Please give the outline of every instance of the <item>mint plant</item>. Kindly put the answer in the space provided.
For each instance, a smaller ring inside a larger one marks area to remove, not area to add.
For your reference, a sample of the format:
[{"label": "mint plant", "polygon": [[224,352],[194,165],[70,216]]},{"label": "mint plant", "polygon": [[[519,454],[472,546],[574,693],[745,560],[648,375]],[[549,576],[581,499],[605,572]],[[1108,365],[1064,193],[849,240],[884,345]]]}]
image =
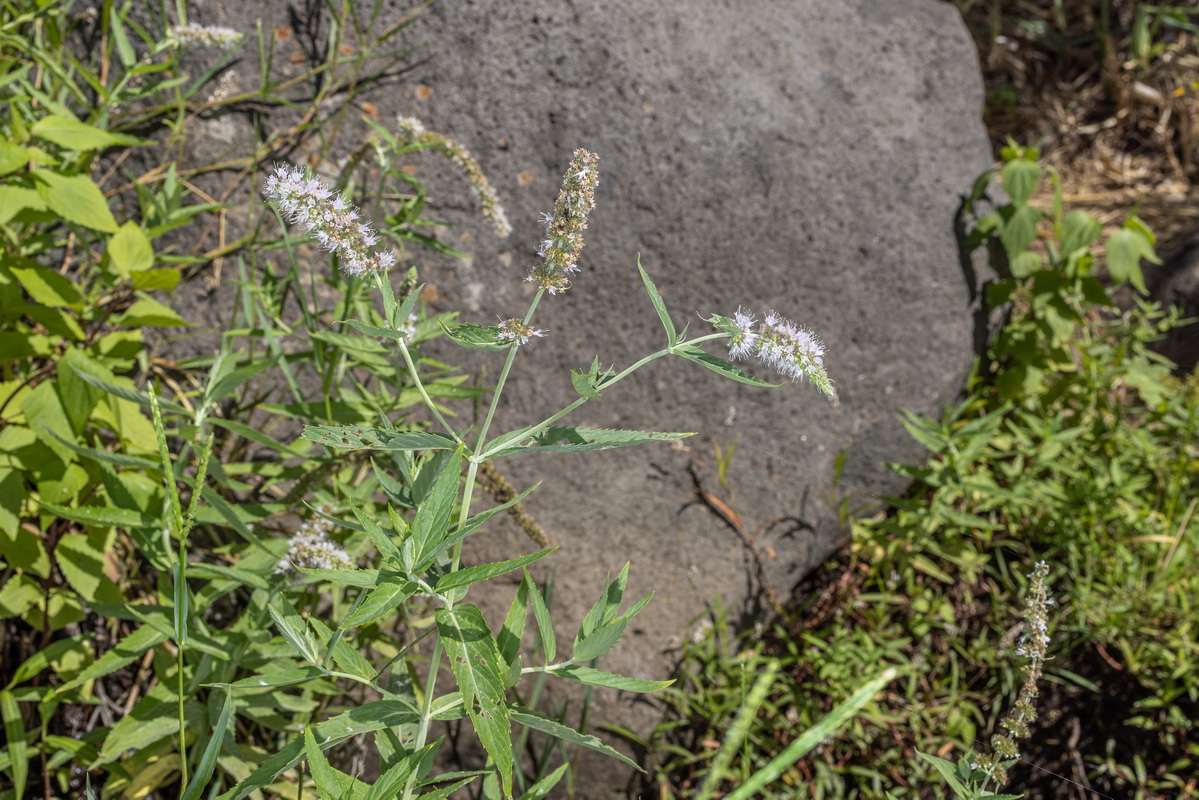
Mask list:
[{"label": "mint plant", "polygon": [[[262,787],[306,757],[321,795],[366,792],[378,797],[380,784],[408,799],[430,782],[435,722],[467,717],[490,760],[488,795],[514,796],[512,730],[516,724],[624,759],[605,745],[513,700],[525,675],[539,674],[598,687],[645,692],[665,687],[670,681],[642,680],[601,671],[591,664],[618,644],[630,620],[650,602],[649,595],[621,611],[628,567],[606,584],[575,635],[568,655],[560,651],[544,597],[526,569],[553,548],[493,563],[465,566],[461,560],[463,541],[521,497],[472,515],[473,497],[481,464],[533,452],[581,452],[684,438],[690,433],[589,429],[559,424],[569,414],[653,360],[670,355],[684,357],[733,380],[764,387],[772,385],[699,348],[700,343],[728,339],[733,357],[755,356],[795,379],[807,379],[829,396],[834,390],[823,365],[823,347],[811,333],[770,313],[760,326],[749,312],[708,318],[718,332],[690,338],[676,327],[648,273],[639,266],[641,278],[666,334],[666,346],[620,371],[601,368],[599,359],[571,376],[579,398],[542,421],[496,435],[491,430],[499,400],[510,379],[520,348],[545,333],[533,327],[533,316],[543,297],[570,290],[598,180],[597,156],[579,149],[570,163],[554,211],[546,215],[540,262],[525,277],[538,287],[526,313],[490,328],[468,323],[444,326],[449,339],[462,346],[506,354],[482,422],[475,429],[458,430],[424,392],[424,378],[411,352],[408,321],[416,308],[420,286],[401,296],[386,275],[395,255],[375,249],[378,238],[343,197],[292,167],[279,167],[264,188],[273,206],[335,256],[342,270],[372,282],[382,298],[383,325],[350,318],[345,324],[360,335],[387,341],[441,430],[401,430],[388,425],[309,425],[301,437],[337,452],[367,451],[391,457],[394,475],[378,474],[379,487],[388,497],[386,518],[378,518],[360,503],[350,503],[352,518],[332,519],[336,526],[366,535],[375,550],[370,569],[329,569],[328,559],[342,560],[342,552],[316,547],[319,558],[292,561],[299,573],[357,590],[347,610],[327,623],[299,616],[287,605],[269,607],[275,626],[305,666],[248,679],[233,686],[278,685],[303,675],[354,681],[380,697],[308,729],[225,797],[236,799]],[[385,670],[364,662],[347,633],[418,603],[432,607],[434,620],[426,665],[420,667],[410,644],[401,655],[411,679],[379,681]],[[326,763],[322,751],[353,736],[386,729],[382,779],[371,790]],[[478,607],[465,601],[472,587],[518,569],[524,576],[501,630],[490,631]],[[526,663],[522,643],[530,610],[541,642],[539,657]],[[538,797],[562,777],[560,769],[528,791]],[[449,666],[454,689],[441,692],[443,664]]]}]

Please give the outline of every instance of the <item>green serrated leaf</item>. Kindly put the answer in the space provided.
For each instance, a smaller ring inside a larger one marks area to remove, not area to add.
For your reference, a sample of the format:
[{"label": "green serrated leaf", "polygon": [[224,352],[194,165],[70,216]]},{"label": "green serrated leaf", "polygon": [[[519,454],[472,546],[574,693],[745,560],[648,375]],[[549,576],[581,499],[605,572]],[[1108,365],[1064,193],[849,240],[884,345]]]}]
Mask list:
[{"label": "green serrated leaf", "polygon": [[312,664],[319,664],[319,657],[305,621],[296,611],[286,597],[280,595],[277,600],[283,609],[276,609],[273,604],[267,606],[268,611],[281,635],[296,651],[303,658]]},{"label": "green serrated leaf", "polygon": [[439,317],[438,321],[444,332],[452,341],[466,348],[494,351],[505,351],[514,346],[512,342],[500,338],[500,327],[485,327],[474,324],[462,323],[449,328]]},{"label": "green serrated leaf", "polygon": [[303,439],[340,449],[354,450],[359,449],[408,451],[419,450],[454,449],[459,445],[452,437],[444,434],[422,431],[404,431],[391,429],[371,428],[354,425],[345,426],[306,426],[302,435]]},{"label": "green serrated leaf", "polygon": [[673,347],[678,339],[675,327],[670,317],[660,293],[646,271],[641,266],[639,253],[637,263],[639,272],[654,308],[666,331],[669,346]]},{"label": "green serrated leaf", "polygon": [[511,797],[514,760],[510,731],[511,725],[503,687],[502,659],[495,641],[479,609],[471,604],[460,604],[449,610],[443,608],[436,611],[438,631],[463,700],[463,705],[483,746],[497,768],[505,797]]},{"label": "green serrated leaf", "polygon": [[449,524],[461,481],[461,467],[465,448],[462,444],[442,467],[432,487],[415,514],[411,526],[414,555],[414,571],[423,572],[431,565],[448,533]]},{"label": "green serrated leaf", "polygon": [[420,591],[419,585],[394,572],[387,577],[380,578],[376,587],[370,591],[360,606],[341,623],[341,628],[346,629],[360,626],[376,620],[395,609],[406,600]]},{"label": "green serrated leaf", "polygon": [[694,362],[723,376],[744,384],[768,388],[776,388],[785,384],[776,384],[760,379],[748,374],[726,361],[710,354],[700,348],[692,346],[677,347],[673,350],[675,354]]},{"label": "green serrated leaf", "polygon": [[52,514],[61,518],[100,527],[149,528],[161,527],[163,521],[158,518],[121,508],[83,507],[67,508],[40,501],[39,506],[43,512]]},{"label": "green serrated leaf", "polygon": [[652,442],[672,441],[696,435],[690,432],[659,432],[605,429],[577,428],[561,428],[555,427],[546,429],[533,436],[513,441],[510,435],[503,436],[489,444],[489,449],[499,445],[501,449],[489,450],[484,454],[489,458],[497,458],[529,451],[554,452],[580,452],[609,449]]},{"label": "green serrated leaf", "polygon": [[442,593],[459,587],[471,585],[523,567],[536,561],[555,551],[558,547],[553,547],[539,552],[504,561],[464,568],[443,575],[436,584],[436,591]]},{"label": "green serrated leaf", "polygon": [[371,539],[382,558],[396,568],[402,567],[403,561],[399,548],[375,521],[362,509],[355,504],[351,504],[351,510]]},{"label": "green serrated leaf", "polygon": [[1068,256],[1075,251],[1089,246],[1102,233],[1102,224],[1095,218],[1083,211],[1074,210],[1066,213],[1063,218],[1061,237],[1061,251],[1064,256]]},{"label": "green serrated leaf", "polygon": [[571,744],[582,746],[620,761],[644,773],[641,766],[609,746],[595,736],[583,734],[554,720],[532,710],[513,704],[509,711],[512,721]]},{"label": "green serrated leaf", "polygon": [[522,586],[526,589],[542,645],[545,663],[550,665],[556,658],[556,638],[547,606],[541,593],[526,568],[523,572]]},{"label": "green serrated leaf", "polygon": [[570,664],[553,669],[549,674],[583,683],[588,685],[641,693],[646,693],[660,690],[672,684],[673,680],[661,681],[641,680],[602,671],[574,664]]},{"label": "green serrated leaf", "polygon": [[233,682],[229,687],[236,689],[261,688],[287,686],[303,683],[313,679],[325,676],[327,672],[324,668],[316,665],[309,665],[301,667],[267,673],[246,678]]}]

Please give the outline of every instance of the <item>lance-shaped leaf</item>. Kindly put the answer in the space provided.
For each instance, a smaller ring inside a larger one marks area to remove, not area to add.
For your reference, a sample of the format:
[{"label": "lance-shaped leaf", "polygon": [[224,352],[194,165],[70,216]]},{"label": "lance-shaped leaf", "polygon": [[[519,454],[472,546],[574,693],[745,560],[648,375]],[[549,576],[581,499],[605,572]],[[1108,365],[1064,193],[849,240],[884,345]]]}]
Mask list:
[{"label": "lance-shaped leaf", "polygon": [[232,696],[232,691],[227,690],[222,708],[217,720],[213,727],[212,733],[194,773],[180,800],[198,800],[204,789],[208,787],[217,759],[220,754],[228,723],[234,707]]},{"label": "lance-shaped leaf", "polygon": [[403,564],[403,560],[399,548],[375,521],[362,509],[355,505],[351,505],[351,510],[371,539],[381,556],[392,566],[398,568]]},{"label": "lance-shaped leaf", "polygon": [[661,432],[605,429],[553,427],[504,447],[496,452],[487,452],[487,458],[497,458],[529,451],[556,452],[578,452],[609,449],[651,442],[672,441],[693,436],[694,432]]},{"label": "lance-shaped leaf", "polygon": [[645,693],[659,690],[672,684],[674,680],[656,681],[636,679],[573,664],[569,664],[550,671],[552,675],[573,680],[588,685],[634,692]]},{"label": "lance-shaped leaf", "polygon": [[282,610],[276,609],[274,605],[268,605],[267,609],[281,635],[303,658],[313,664],[318,664],[319,660],[315,642],[309,630],[306,622],[293,607],[286,597],[280,595],[279,600]]},{"label": "lance-shaped leaf", "polygon": [[477,583],[523,567],[540,559],[558,548],[554,547],[542,551],[508,560],[465,568],[443,575],[437,583],[436,589],[439,593],[452,589]]},{"label": "lance-shaped leaf", "polygon": [[55,690],[61,694],[82,685],[95,678],[105,675],[131,663],[142,655],[146,651],[163,643],[169,638],[169,634],[160,631],[149,625],[144,625],[131,633],[74,678]]},{"label": "lance-shaped leaf", "polygon": [[359,607],[345,619],[340,627],[344,629],[361,626],[380,618],[420,591],[420,586],[397,573],[384,573],[387,577],[381,577],[376,587],[370,591]]},{"label": "lance-shaped leaf", "polygon": [[547,605],[541,592],[537,587],[530,574],[525,570],[523,574],[522,585],[526,590],[533,612],[535,621],[542,644],[545,663],[550,664],[555,660],[557,643]]},{"label": "lance-shaped leaf", "polygon": [[436,616],[438,629],[467,712],[483,746],[497,768],[505,797],[512,797],[512,774],[514,763],[508,707],[505,702],[502,676],[506,669],[495,641],[479,609],[473,605],[463,604],[450,609],[437,609]]},{"label": "lance-shaped leaf", "polygon": [[640,771],[645,772],[638,764],[606,744],[595,736],[583,734],[550,718],[518,705],[511,705],[509,711],[511,720],[517,723],[570,743],[579,745],[616,759]]},{"label": "lance-shaped leaf", "polygon": [[[393,726],[419,722],[420,716],[404,704],[396,701],[383,700],[366,703],[314,726],[314,737],[324,750],[352,737]],[[255,791],[269,785],[281,774],[295,767],[304,755],[304,742],[302,737],[297,737],[272,756],[268,757],[258,769],[232,789],[219,797],[218,800],[240,800]]]},{"label": "lance-shaped leaf", "polygon": [[674,346],[678,340],[675,327],[665,307],[664,301],[656,287],[640,263],[640,258],[638,254],[638,269],[652,303],[665,329],[668,339],[668,346]]},{"label": "lance-shaped leaf", "polygon": [[457,344],[467,348],[494,351],[504,351],[513,346],[513,342],[500,338],[500,327],[483,327],[475,324],[463,323],[449,328],[439,317],[438,321],[446,335]]},{"label": "lance-shaped leaf", "polygon": [[459,446],[452,437],[445,434],[422,431],[408,431],[348,425],[344,426],[306,426],[302,435],[302,439],[341,449],[353,450],[360,449],[383,450],[429,450],[442,449],[451,450]]},{"label": "lance-shaped leaf", "polygon": [[710,354],[700,348],[692,346],[675,347],[673,352],[677,355],[699,364],[719,374],[739,382],[754,386],[776,388],[783,385],[771,383],[748,374],[726,361]]},{"label": "lance-shaped leaf", "polygon": [[424,571],[433,563],[441,542],[447,537],[449,524],[461,480],[461,468],[465,446],[459,447],[443,466],[427,496],[423,500],[411,523],[412,539],[414,550],[414,571],[418,573]]},{"label": "lance-shaped leaf", "polygon": [[343,798],[350,800],[357,800],[365,797],[368,786],[355,778],[332,767],[325,756],[313,733],[312,727],[307,727],[304,733],[304,751],[319,797],[332,799]]}]

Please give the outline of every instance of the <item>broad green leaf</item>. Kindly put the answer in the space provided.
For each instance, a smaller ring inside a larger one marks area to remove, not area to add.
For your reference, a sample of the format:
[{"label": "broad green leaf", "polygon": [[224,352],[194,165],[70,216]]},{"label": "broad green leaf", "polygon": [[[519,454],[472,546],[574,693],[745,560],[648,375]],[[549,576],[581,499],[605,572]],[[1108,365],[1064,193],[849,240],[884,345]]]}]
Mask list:
[{"label": "broad green leaf", "polygon": [[12,692],[3,689],[0,693],[0,715],[2,715],[8,745],[9,771],[12,777],[14,798],[23,798],[28,774],[28,760],[29,756],[24,723],[18,704]]},{"label": "broad green leaf", "polygon": [[57,564],[70,586],[89,602],[120,603],[124,598],[118,586],[104,573],[105,557],[102,545],[104,539],[81,534],[63,534],[59,539],[55,549],[55,559]]},{"label": "broad green leaf", "polygon": [[[77,373],[86,372],[102,379],[112,379],[112,373],[107,369],[94,362],[79,349],[71,348],[60,358],[56,368],[59,397],[72,429],[77,434],[81,433],[86,425],[92,418],[94,409],[103,396],[103,392],[80,379]],[[64,442],[68,448],[74,449],[73,442]]]},{"label": "broad green leaf", "polygon": [[933,766],[956,794],[960,798],[969,798],[972,794],[958,777],[956,765],[944,759],[924,753],[920,751],[916,751],[919,757]]},{"label": "broad green leaf", "polygon": [[398,450],[402,451],[444,449],[451,450],[459,446],[452,437],[444,434],[421,431],[409,431],[375,428],[367,428],[355,425],[345,426],[306,426],[301,438],[328,446],[343,449]]},{"label": "broad green leaf", "polygon": [[40,602],[44,596],[44,591],[40,583],[33,576],[23,573],[16,573],[11,575],[0,591],[0,620],[24,614]]},{"label": "broad green leaf", "polygon": [[1061,237],[1061,251],[1064,256],[1068,256],[1075,251],[1090,245],[1102,232],[1102,224],[1095,218],[1083,211],[1074,210],[1066,213],[1063,218]]},{"label": "broad green leaf", "polygon": [[146,291],[174,289],[178,285],[181,276],[179,270],[175,268],[155,268],[134,272],[129,276],[133,286],[136,290]]},{"label": "broad green leaf", "polygon": [[599,366],[598,357],[596,357],[589,371],[585,373],[571,369],[571,379],[573,388],[582,396],[591,399],[599,399],[602,395],[598,388],[601,379],[610,373],[601,374]]},{"label": "broad green leaf", "polygon": [[344,629],[361,626],[377,619],[397,608],[400,604],[420,591],[420,586],[393,572],[390,577],[380,579],[376,588],[372,589],[360,606],[342,622],[340,627]]},{"label": "broad green leaf", "polygon": [[330,765],[315,737],[311,725],[304,731],[304,750],[306,759],[318,793],[318,797],[330,800],[355,800],[366,796],[367,786],[349,775],[341,772]]},{"label": "broad green leaf", "polygon": [[128,146],[153,144],[128,135],[110,132],[63,116],[51,114],[39,120],[30,129],[30,134],[59,145],[68,150],[85,151],[119,145]]},{"label": "broad green leaf", "polygon": [[8,468],[0,468],[0,542],[5,536],[9,539],[14,538],[20,524],[22,506],[25,493],[24,479],[21,471]]},{"label": "broad green leaf", "polygon": [[181,800],[198,800],[204,790],[208,788],[225,737],[228,724],[234,708],[232,691],[227,690],[221,712],[212,728],[211,734],[193,775],[180,799]]},{"label": "broad green leaf", "polygon": [[445,324],[439,317],[438,321],[444,332],[452,341],[466,348],[494,351],[504,351],[513,346],[513,342],[500,338],[500,327],[485,327],[474,324],[465,323],[456,325],[452,328]]},{"label": "broad green leaf", "polygon": [[36,303],[53,307],[66,307],[77,311],[82,308],[83,295],[77,286],[67,278],[50,269],[39,266],[31,267],[13,267],[9,270],[25,290]]},{"label": "broad green leaf", "polygon": [[[326,749],[356,736],[389,727],[419,722],[419,715],[403,704],[395,701],[373,701],[352,709],[314,726],[314,737]],[[303,757],[303,739],[298,737],[268,758],[247,778],[219,797],[218,800],[240,800],[258,789],[265,788],[282,773],[295,767]]]},{"label": "broad green leaf", "polygon": [[675,327],[667,310],[661,295],[645,270],[641,266],[639,253],[637,260],[638,269],[652,304],[663,325],[667,335],[668,345],[672,347],[677,343],[678,339]]},{"label": "broad green leaf", "polygon": [[133,662],[146,651],[163,643],[170,637],[166,634],[148,625],[143,625],[125,637],[80,674],[55,690],[60,695],[86,683],[93,679],[110,673]]},{"label": "broad green leaf", "polygon": [[40,501],[39,506],[43,512],[84,524],[101,527],[145,528],[157,528],[162,526],[162,520],[157,518],[126,509],[85,506],[85,507],[68,508]]},{"label": "broad green leaf", "polygon": [[65,176],[48,169],[39,169],[31,173],[36,183],[37,192],[48,208],[68,221],[102,232],[115,233],[118,226],[99,187],[86,175]]},{"label": "broad green leaf", "polygon": [[62,655],[72,650],[94,635],[90,634],[81,634],[53,642],[24,661],[14,672],[11,680],[6,688],[10,689],[28,680],[48,667]]},{"label": "broad green leaf", "polygon": [[523,579],[522,584],[526,589],[542,645],[545,663],[550,665],[556,658],[556,638],[547,606],[541,593],[526,568],[523,572]]},{"label": "broad green leaf", "polygon": [[514,760],[508,708],[504,696],[502,660],[497,646],[479,609],[471,604],[460,604],[449,610],[443,608],[436,611],[437,626],[451,667],[462,695],[463,703],[481,743],[493,762],[499,774],[505,797],[511,797]]},{"label": "broad green leaf", "polygon": [[107,253],[114,269],[121,278],[128,279],[132,273],[150,269],[154,262],[153,247],[146,233],[135,223],[129,221],[122,225],[114,235],[109,239]]},{"label": "broad green leaf", "polygon": [[8,224],[17,214],[27,209],[33,211],[46,211],[46,203],[34,189],[13,185],[0,185],[0,225]]},{"label": "broad green leaf", "polygon": [[640,680],[573,664],[569,664],[552,670],[550,674],[593,686],[643,693],[657,691],[673,684],[673,680],[662,681]]},{"label": "broad green leaf", "polygon": [[673,352],[678,355],[732,380],[749,385],[767,388],[776,388],[784,384],[774,384],[746,373],[727,361],[712,355],[697,347],[691,346],[679,347],[674,348]]},{"label": "broad green leaf", "polygon": [[11,536],[5,535],[0,538],[0,552],[9,565],[25,573],[32,574],[44,579],[50,576],[50,558],[43,544],[41,534],[24,527],[19,527]]},{"label": "broad green leaf", "polygon": [[35,387],[21,402],[21,410],[29,427],[37,438],[64,464],[74,461],[74,453],[60,442],[58,437],[70,439],[74,434],[58,394],[56,384],[52,381],[44,381]]},{"label": "broad green leaf", "polygon": [[461,467],[465,445],[461,445],[443,466],[428,494],[424,499],[414,517],[411,526],[414,551],[414,572],[422,572],[430,566],[440,550],[439,546],[447,536],[451,516],[461,481]]},{"label": "broad green leaf", "polygon": [[[460,789],[471,783],[476,779],[477,775],[472,776],[458,781],[457,782],[420,795],[420,800],[444,800],[452,795]],[[555,775],[559,771],[555,771]]]},{"label": "broad green leaf", "polygon": [[644,773],[640,765],[609,746],[595,736],[583,734],[550,718],[529,709],[514,704],[509,710],[511,720],[527,727],[557,738],[568,743],[582,746],[616,759]]},{"label": "broad green leaf", "polygon": [[[151,695],[138,702],[129,714],[122,716],[109,732],[100,749],[99,760],[106,763],[118,759],[127,750],[144,748],[170,737],[177,736],[179,731],[178,705],[176,699],[163,700]],[[188,730],[194,730],[204,721],[205,708],[199,702],[187,702],[184,706],[184,721]]]},{"label": "broad green leaf", "polygon": [[178,313],[166,306],[152,299],[145,298],[136,301],[121,315],[114,320],[114,324],[130,327],[185,327],[193,325],[181,317]]},{"label": "broad green leaf", "polygon": [[999,236],[1000,240],[1004,247],[1009,259],[1014,259],[1027,249],[1036,237],[1038,224],[1043,217],[1043,213],[1034,207],[1026,205],[1021,205],[1014,209],[1005,208],[1001,212],[1003,222]]},{"label": "broad green leaf", "polygon": [[609,449],[651,442],[672,441],[693,436],[691,432],[678,433],[586,428],[547,428],[534,436],[523,439],[516,445],[506,444],[501,450],[486,453],[490,459],[528,451],[553,452],[579,452]]},{"label": "broad green leaf", "polygon": [[1034,193],[1040,177],[1041,169],[1036,163],[1022,159],[1010,161],[1001,169],[1000,174],[1004,189],[1014,205],[1021,206],[1026,205]]},{"label": "broad green leaf", "polygon": [[22,169],[28,164],[30,157],[26,148],[11,141],[0,141],[0,175],[7,174]]},{"label": "broad green leaf", "polygon": [[1123,228],[1111,234],[1106,243],[1106,262],[1113,283],[1118,284],[1127,280],[1142,294],[1146,294],[1147,290],[1139,262],[1144,259],[1154,264],[1160,264],[1161,260],[1156,256],[1151,242],[1142,232],[1128,228]]},{"label": "broad green leaf", "polygon": [[558,547],[553,547],[539,552],[504,561],[464,568],[445,574],[439,579],[435,588],[439,593],[448,591],[452,589],[477,583],[528,565],[555,551]]},{"label": "broad green leaf", "polygon": [[615,619],[618,615],[624,592],[627,585],[630,562],[626,562],[614,580],[605,580],[605,588],[597,600],[586,613],[582,622],[575,641],[576,646],[584,638],[597,629]]}]

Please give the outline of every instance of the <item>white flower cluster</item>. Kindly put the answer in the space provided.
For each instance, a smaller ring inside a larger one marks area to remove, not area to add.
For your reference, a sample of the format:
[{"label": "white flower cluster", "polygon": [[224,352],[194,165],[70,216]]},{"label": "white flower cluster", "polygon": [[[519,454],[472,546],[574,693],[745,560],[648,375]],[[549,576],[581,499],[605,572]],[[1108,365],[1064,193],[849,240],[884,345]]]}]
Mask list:
[{"label": "white flower cluster", "polygon": [[288,552],[280,561],[276,568],[276,573],[285,574],[295,571],[297,567],[312,569],[351,569],[354,565],[352,559],[346,551],[328,538],[333,525],[323,517],[316,516],[306,522],[293,534]]},{"label": "white flower cluster", "polygon": [[541,214],[545,228],[545,237],[536,252],[544,261],[532,270],[526,280],[536,283],[551,294],[565,291],[570,285],[568,275],[578,270],[577,261],[584,244],[582,232],[587,226],[587,217],[595,205],[595,191],[598,184],[598,156],[583,149],[576,149],[565,174],[563,184],[552,213]]},{"label": "white flower cluster", "polygon": [[359,211],[315,178],[307,178],[301,169],[282,165],[276,167],[276,172],[267,179],[264,192],[270,201],[288,221],[312,233],[323,248],[340,258],[342,271],[350,275],[359,275],[367,272],[387,270],[396,263],[396,255],[392,251],[373,252],[372,248],[378,243],[378,237],[369,224],[360,221]]},{"label": "white flower cluster", "polygon": [[731,321],[735,329],[729,341],[730,355],[735,359],[743,359],[752,356],[794,380],[807,379],[829,397],[834,394],[832,384],[823,365],[824,345],[812,332],[785,319],[773,312],[767,313],[761,325],[755,328],[757,321],[752,313],[738,309]]},{"label": "white flower cluster", "polygon": [[547,332],[543,329],[536,329],[517,319],[510,319],[500,323],[499,337],[518,346],[526,344],[532,337],[544,337]]},{"label": "white flower cluster", "polygon": [[400,133],[406,139],[413,142],[432,145],[459,166],[465,173],[481,205],[483,216],[487,219],[498,236],[505,238],[511,233],[511,226],[494,190],[470,151],[452,139],[426,130],[420,120],[412,117],[398,116],[397,122]]},{"label": "white flower cluster", "polygon": [[228,48],[237,44],[244,34],[230,28],[211,26],[183,25],[185,26],[173,26],[170,31],[171,35],[183,46],[192,45],[206,47]]}]

